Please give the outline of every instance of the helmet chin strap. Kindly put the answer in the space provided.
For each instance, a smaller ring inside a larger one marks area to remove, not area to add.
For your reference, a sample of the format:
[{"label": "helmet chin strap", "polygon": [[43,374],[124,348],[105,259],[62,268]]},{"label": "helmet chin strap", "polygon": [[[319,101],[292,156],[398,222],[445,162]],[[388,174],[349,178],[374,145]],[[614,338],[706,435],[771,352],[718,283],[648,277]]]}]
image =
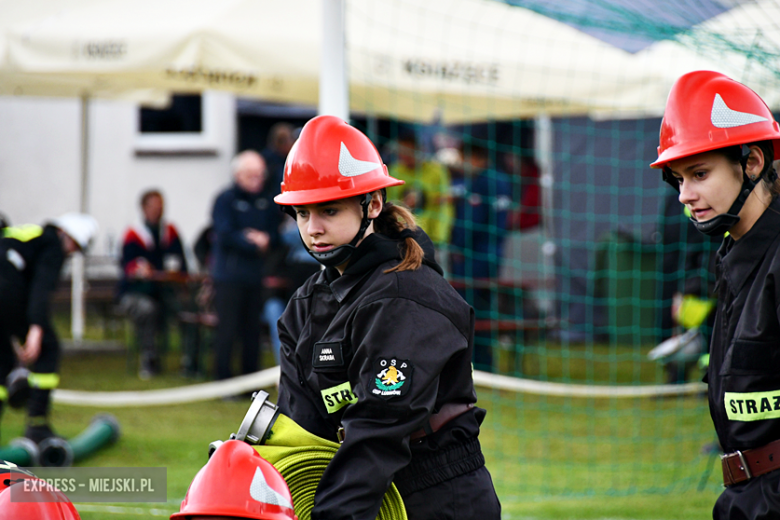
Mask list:
[{"label": "helmet chin strap", "polygon": [[357,248],[357,244],[363,237],[372,220],[368,218],[368,208],[371,201],[371,194],[365,194],[363,199],[360,203],[363,209],[363,216],[360,228],[355,236],[350,243],[339,246],[324,252],[316,252],[306,248],[308,253],[316,260],[323,265],[327,267],[335,267],[341,265],[349,260]]},{"label": "helmet chin strap", "polygon": [[[761,181],[761,175],[758,176],[756,180],[752,180],[746,173],[747,162],[750,154],[750,149],[746,144],[741,145],[742,154],[740,159],[743,175],[743,182],[739,193],[729,209],[726,213],[720,214],[704,222],[700,222],[692,217],[690,219],[698,231],[709,236],[720,236],[724,234],[740,221],[739,214],[749,196],[755,187]],[[673,175],[667,165],[663,170],[663,177],[665,181],[673,186],[679,191],[679,183]]]}]

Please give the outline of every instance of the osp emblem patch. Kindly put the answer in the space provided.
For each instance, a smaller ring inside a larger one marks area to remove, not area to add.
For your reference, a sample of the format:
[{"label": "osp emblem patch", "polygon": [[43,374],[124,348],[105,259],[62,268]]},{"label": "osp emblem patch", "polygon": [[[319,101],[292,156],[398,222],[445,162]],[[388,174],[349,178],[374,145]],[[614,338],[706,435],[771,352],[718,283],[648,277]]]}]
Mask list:
[{"label": "osp emblem patch", "polygon": [[387,398],[406,395],[411,385],[413,367],[408,360],[399,360],[395,358],[379,358],[374,362],[376,376],[373,383],[369,389],[373,395]]}]

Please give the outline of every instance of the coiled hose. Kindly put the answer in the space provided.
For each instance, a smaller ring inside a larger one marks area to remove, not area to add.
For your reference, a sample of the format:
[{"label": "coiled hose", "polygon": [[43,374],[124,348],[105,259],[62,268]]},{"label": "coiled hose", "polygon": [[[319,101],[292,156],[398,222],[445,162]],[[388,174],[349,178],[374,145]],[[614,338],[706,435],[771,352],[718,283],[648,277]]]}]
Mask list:
[{"label": "coiled hose", "polygon": [[[254,446],[260,455],[274,465],[284,478],[291,492],[295,512],[299,520],[310,520],[314,501],[314,494],[326,467],[338,449],[338,444],[311,434],[285,415],[279,414],[263,444]],[[383,499],[377,520],[408,520],[402,498],[395,485],[391,484]]]}]

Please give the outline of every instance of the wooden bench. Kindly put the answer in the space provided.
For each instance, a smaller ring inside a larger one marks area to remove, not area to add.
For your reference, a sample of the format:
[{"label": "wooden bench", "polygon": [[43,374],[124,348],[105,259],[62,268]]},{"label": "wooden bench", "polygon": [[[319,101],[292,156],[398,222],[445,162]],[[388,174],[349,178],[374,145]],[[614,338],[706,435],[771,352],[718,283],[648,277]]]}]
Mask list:
[{"label": "wooden bench", "polygon": [[[518,332],[532,332],[539,333],[548,331],[557,327],[559,323],[556,318],[542,316],[538,309],[533,308],[526,295],[537,288],[529,284],[497,279],[451,279],[450,283],[456,290],[465,291],[467,298],[469,290],[487,290],[498,294],[498,308],[494,310],[500,317],[496,319],[477,319],[475,323],[475,331]],[[519,302],[521,309],[516,309]],[[512,318],[506,318],[513,315],[518,317]]]},{"label": "wooden bench", "polygon": [[484,319],[475,321],[475,331],[519,332],[525,332],[529,331],[536,332],[543,332],[551,330],[555,328],[559,325],[559,320],[552,318],[547,318],[543,319],[502,319],[496,320]]},{"label": "wooden bench", "polygon": [[497,307],[489,311],[497,318],[487,318],[481,317],[475,320],[475,333],[491,333],[491,344],[499,347],[498,356],[494,355],[494,366],[509,364],[513,372],[520,374],[524,373],[524,352],[529,344],[542,344],[548,332],[561,326],[558,319],[545,315],[528,296],[533,291],[540,288],[531,284],[499,279],[454,279],[449,282],[457,290],[465,294],[468,300],[470,291],[489,291],[497,295]]},{"label": "wooden bench", "polygon": [[[99,317],[104,340],[124,329],[120,324],[124,321],[124,317],[117,311],[115,298],[116,294],[117,280],[111,279],[85,280],[84,300],[85,310],[87,315],[95,311]],[[50,301],[54,309],[70,312],[72,300],[71,280],[60,280],[52,294]],[[108,334],[110,329],[112,334]]]}]

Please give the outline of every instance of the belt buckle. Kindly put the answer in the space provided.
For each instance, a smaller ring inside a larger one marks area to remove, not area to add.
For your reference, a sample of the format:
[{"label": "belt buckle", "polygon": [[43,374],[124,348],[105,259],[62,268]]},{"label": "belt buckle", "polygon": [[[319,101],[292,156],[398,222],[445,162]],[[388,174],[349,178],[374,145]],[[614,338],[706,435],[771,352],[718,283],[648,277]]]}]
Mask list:
[{"label": "belt buckle", "polygon": [[732,473],[730,463],[729,465],[729,460],[733,455],[737,455],[739,459],[740,463],[739,469],[745,473],[746,479],[744,480],[749,480],[753,478],[753,476],[749,468],[745,457],[741,450],[736,450],[735,452],[728,454],[721,455],[721,459],[725,464],[725,468],[728,470],[729,478],[732,484],[744,481],[741,479],[737,480]]},{"label": "belt buckle", "polygon": [[752,474],[749,468],[745,458],[742,452],[743,451],[737,450],[736,452],[739,458],[742,465],[741,469],[745,472],[746,475],[748,480],[753,478]]}]

